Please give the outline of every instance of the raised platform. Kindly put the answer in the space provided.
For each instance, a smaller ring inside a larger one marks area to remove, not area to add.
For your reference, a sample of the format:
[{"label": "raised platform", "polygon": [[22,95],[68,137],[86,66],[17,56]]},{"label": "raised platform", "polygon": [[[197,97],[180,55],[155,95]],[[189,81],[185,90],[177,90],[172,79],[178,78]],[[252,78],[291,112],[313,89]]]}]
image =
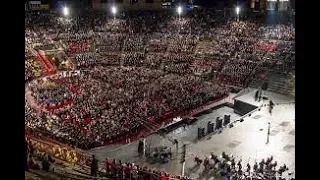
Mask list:
[{"label": "raised platform", "polygon": [[216,100],[212,101],[205,105],[192,110],[188,112],[182,113],[180,115],[173,119],[172,123],[167,124],[161,128],[160,128],[159,132],[162,133],[167,133],[181,127],[181,125],[190,125],[196,122],[198,119],[197,117],[207,114],[212,113],[212,111],[219,108],[223,106],[233,107],[233,97],[237,94],[230,93],[229,95]]},{"label": "raised platform", "polygon": [[275,105],[279,104],[288,103],[294,103],[294,99],[290,96],[283,95],[275,92],[267,91],[262,91],[262,97],[260,101],[256,101],[254,97],[257,90],[258,89],[247,89],[241,93],[241,95],[236,96],[234,99],[234,112],[240,115],[244,115],[252,111],[257,108],[259,108],[266,104],[271,100],[275,103]]},{"label": "raised platform", "polygon": [[254,98],[255,94],[257,90],[248,90],[250,91],[246,93],[235,98],[234,99],[234,112],[242,116],[248,113],[261,106],[262,106],[263,102],[264,102],[264,98],[260,98],[262,99],[260,101],[256,101]]},{"label": "raised platform", "polygon": [[[222,107],[217,109],[213,109],[211,113],[202,115],[193,123],[184,127],[177,128],[164,135],[154,134],[146,137],[146,147],[151,149],[161,146],[166,146],[172,149],[173,153],[173,159],[169,162],[164,164],[160,163],[151,163],[139,157],[137,152],[138,142],[134,142],[123,146],[119,145],[96,148],[86,151],[90,154],[95,154],[98,159],[102,161],[107,157],[135,163],[139,165],[146,166],[168,172],[172,174],[181,174],[181,161],[182,144],[187,144],[187,150],[185,172],[188,176],[195,179],[199,178],[199,174],[203,171],[203,166],[200,166],[198,170],[194,168],[194,157],[198,156],[202,159],[210,155],[210,153],[220,154],[224,151],[228,154],[233,154],[236,158],[243,160],[243,167],[248,161],[252,166],[255,161],[261,161],[262,158],[266,158],[272,155],[277,160],[279,165],[285,164],[294,172],[295,165],[294,156],[295,143],[294,139],[295,129],[294,121],[295,117],[295,106],[292,99],[282,95],[267,92],[268,97],[276,104],[272,114],[268,113],[268,106],[262,106],[260,111],[252,112],[251,116],[245,116],[243,122],[236,122],[232,128],[224,128],[221,133],[209,135],[200,140],[196,141],[198,127],[206,127],[209,120],[212,122],[218,117],[222,117],[227,114],[231,116],[231,123],[242,117],[234,113],[233,109],[227,106]],[[270,142],[266,145],[268,122],[271,122],[270,137]],[[179,147],[177,153],[175,145],[172,143],[172,139],[177,139],[179,143]],[[249,97],[248,95],[241,98]]]}]

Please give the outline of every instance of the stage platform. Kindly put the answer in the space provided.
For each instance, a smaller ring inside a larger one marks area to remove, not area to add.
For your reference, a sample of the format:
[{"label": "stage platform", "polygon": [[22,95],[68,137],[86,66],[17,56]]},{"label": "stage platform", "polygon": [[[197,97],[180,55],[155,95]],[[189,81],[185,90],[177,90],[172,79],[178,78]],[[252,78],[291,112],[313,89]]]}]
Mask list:
[{"label": "stage platform", "polygon": [[259,101],[255,101],[254,96],[255,98],[255,94],[257,90],[255,89],[251,89],[249,90],[248,91],[248,92],[240,96],[234,98],[235,101],[241,101],[251,105],[254,106],[258,107],[262,105],[265,100],[264,101],[262,97],[260,103]]},{"label": "stage platform", "polygon": [[262,91],[262,97],[260,101],[256,101],[255,98],[255,94],[257,90],[257,89],[248,88],[243,90],[240,95],[235,96],[234,101],[234,107],[235,113],[242,115],[244,115],[252,111],[257,108],[259,108],[266,104],[268,104],[270,100],[274,102],[276,104],[275,105],[283,103],[294,102],[294,98],[292,97],[273,92],[267,91]]},{"label": "stage platform", "polygon": [[163,124],[159,131],[159,132],[163,133],[164,132],[166,133],[174,130],[182,126],[183,125],[190,125],[196,122],[198,117],[203,115],[212,113],[212,110],[214,110],[224,106],[233,107],[233,97],[237,94],[231,93],[226,97],[224,97],[220,99],[218,99],[208,104],[198,108],[192,110],[185,114],[182,114],[182,115],[175,118],[173,120],[171,123],[164,125]]},{"label": "stage platform", "polygon": [[[169,163],[151,163],[139,157],[137,152],[138,142],[134,142],[126,145],[119,145],[96,148],[86,151],[90,154],[95,154],[98,159],[102,161],[107,157],[111,158],[120,159],[124,162],[133,162],[137,164],[154,168],[174,174],[180,174],[181,170],[181,165],[180,161],[182,148],[182,144],[187,144],[186,167],[185,171],[188,176],[195,179],[199,178],[199,174],[203,171],[203,166],[197,169],[194,168],[194,157],[198,156],[203,159],[211,153],[220,154],[224,151],[229,154],[233,154],[238,159],[243,159],[244,165],[249,161],[251,165],[256,161],[261,161],[262,158],[273,156],[277,160],[279,165],[284,163],[290,168],[290,172],[295,172],[295,112],[294,98],[274,93],[267,92],[268,97],[276,104],[272,114],[268,113],[268,106],[262,106],[260,111],[253,112],[251,116],[246,116],[243,122],[239,122],[235,123],[233,128],[226,128],[220,133],[209,135],[201,140],[195,141],[197,134],[197,128],[206,126],[208,121],[213,121],[218,117],[222,117],[226,114],[231,115],[231,122],[240,118],[241,116],[235,113],[233,109],[227,106],[224,106],[218,109],[213,109],[212,112],[198,117],[198,120],[192,124],[184,127],[179,127],[170,132],[165,135],[155,134],[146,137],[146,147],[154,148],[160,146],[167,146],[171,148],[174,153],[173,158]],[[239,96],[241,100],[248,103],[252,102],[253,97],[246,93]],[[266,145],[268,121],[271,123],[271,129],[270,142]],[[177,139],[179,143],[179,148],[177,153],[171,139]],[[265,100],[265,105],[269,102]]]},{"label": "stage platform", "polygon": [[294,97],[289,96],[277,93],[276,92],[266,91],[263,92],[262,95],[268,98],[267,100],[262,98],[260,102],[259,101],[255,101],[254,97],[257,90],[258,89],[255,89],[249,88],[242,91],[245,92],[241,95],[239,96],[235,95],[234,100],[242,101],[244,102],[258,107],[271,100],[276,104],[277,103],[283,103],[294,102]]}]

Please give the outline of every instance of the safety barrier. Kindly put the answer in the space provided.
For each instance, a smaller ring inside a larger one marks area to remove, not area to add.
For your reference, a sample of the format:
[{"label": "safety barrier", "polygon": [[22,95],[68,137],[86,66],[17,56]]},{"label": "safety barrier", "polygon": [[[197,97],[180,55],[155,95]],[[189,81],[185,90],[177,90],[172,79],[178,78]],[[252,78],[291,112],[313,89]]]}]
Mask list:
[{"label": "safety barrier", "polygon": [[[137,165],[131,164],[127,164],[125,165],[119,161],[117,164],[116,160],[109,161],[111,160],[106,160],[99,163],[98,174],[105,177],[109,179],[140,179],[142,178],[148,180],[152,180],[187,179],[189,178],[182,178],[179,176],[170,176],[164,172],[160,172],[156,170],[152,170],[146,167],[141,167]],[[89,169],[91,161],[91,157],[86,153],[76,149],[64,145],[51,143],[31,136],[27,134],[27,140],[31,143],[32,147],[41,153],[46,153],[52,157],[66,162],[72,165],[77,165],[85,169]],[[83,176],[92,177],[84,174]]]}]

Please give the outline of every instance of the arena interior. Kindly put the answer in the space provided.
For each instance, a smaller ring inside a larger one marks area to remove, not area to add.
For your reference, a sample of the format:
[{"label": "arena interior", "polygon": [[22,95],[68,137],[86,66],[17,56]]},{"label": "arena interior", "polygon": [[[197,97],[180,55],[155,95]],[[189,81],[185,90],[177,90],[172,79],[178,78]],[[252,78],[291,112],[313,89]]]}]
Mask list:
[{"label": "arena interior", "polygon": [[25,38],[25,119],[26,141],[28,153],[26,171],[29,178],[56,179],[63,176],[67,179],[227,179],[295,179],[295,116],[294,87],[295,65],[295,27],[292,18],[285,18],[288,14],[280,14],[281,18],[273,17],[271,22],[268,15],[249,13],[238,16],[233,13],[228,14],[210,9],[200,8],[189,11],[180,8],[178,17],[176,9],[156,11],[117,12],[116,16],[106,12],[90,11],[79,14],[74,12],[64,15],[59,12],[35,13],[26,13]]}]

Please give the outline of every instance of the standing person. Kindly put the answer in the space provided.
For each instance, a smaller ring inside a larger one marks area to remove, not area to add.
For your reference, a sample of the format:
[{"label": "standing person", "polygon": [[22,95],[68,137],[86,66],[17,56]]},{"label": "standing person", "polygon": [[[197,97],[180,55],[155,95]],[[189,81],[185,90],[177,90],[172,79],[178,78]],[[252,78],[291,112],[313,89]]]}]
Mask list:
[{"label": "standing person", "polygon": [[272,114],[272,112],[274,105],[273,101],[270,100],[269,103],[269,113]]},{"label": "standing person", "polygon": [[247,163],[247,170],[246,171],[250,174],[251,167],[249,163]]},{"label": "standing person", "polygon": [[259,92],[258,95],[258,102],[260,102],[262,97],[262,89],[260,87],[258,91]]},{"label": "standing person", "polygon": [[262,89],[263,95],[266,95],[266,92],[268,88],[268,82],[264,82],[261,89]]},{"label": "standing person", "polygon": [[98,161],[95,157],[95,155],[92,155],[91,168],[91,174],[90,172],[91,176],[97,177],[98,163]]},{"label": "standing person", "polygon": [[207,156],[204,160],[204,165],[203,163],[204,167],[204,170],[207,170],[209,166],[209,160]]},{"label": "standing person", "polygon": [[106,176],[108,178],[110,174],[110,166],[109,168],[110,165],[108,161],[108,157],[107,159],[106,157],[105,162]]},{"label": "standing person", "polygon": [[41,161],[42,165],[42,169],[47,172],[50,170],[50,164],[48,158],[48,157],[45,153],[42,158],[42,163]]},{"label": "standing person", "polygon": [[176,139],[174,139],[174,143],[176,147],[176,151],[178,151],[179,146],[178,145],[178,140]]},{"label": "standing person", "polygon": [[270,143],[269,142],[270,130],[270,122],[268,122],[268,126],[267,139],[267,143],[266,144]]},{"label": "standing person", "polygon": [[258,99],[259,94],[259,90],[257,90],[255,94],[255,97],[254,98],[256,102]]},{"label": "standing person", "polygon": [[140,140],[138,145],[138,149],[139,157],[143,156],[143,152],[144,144],[142,140]]}]

